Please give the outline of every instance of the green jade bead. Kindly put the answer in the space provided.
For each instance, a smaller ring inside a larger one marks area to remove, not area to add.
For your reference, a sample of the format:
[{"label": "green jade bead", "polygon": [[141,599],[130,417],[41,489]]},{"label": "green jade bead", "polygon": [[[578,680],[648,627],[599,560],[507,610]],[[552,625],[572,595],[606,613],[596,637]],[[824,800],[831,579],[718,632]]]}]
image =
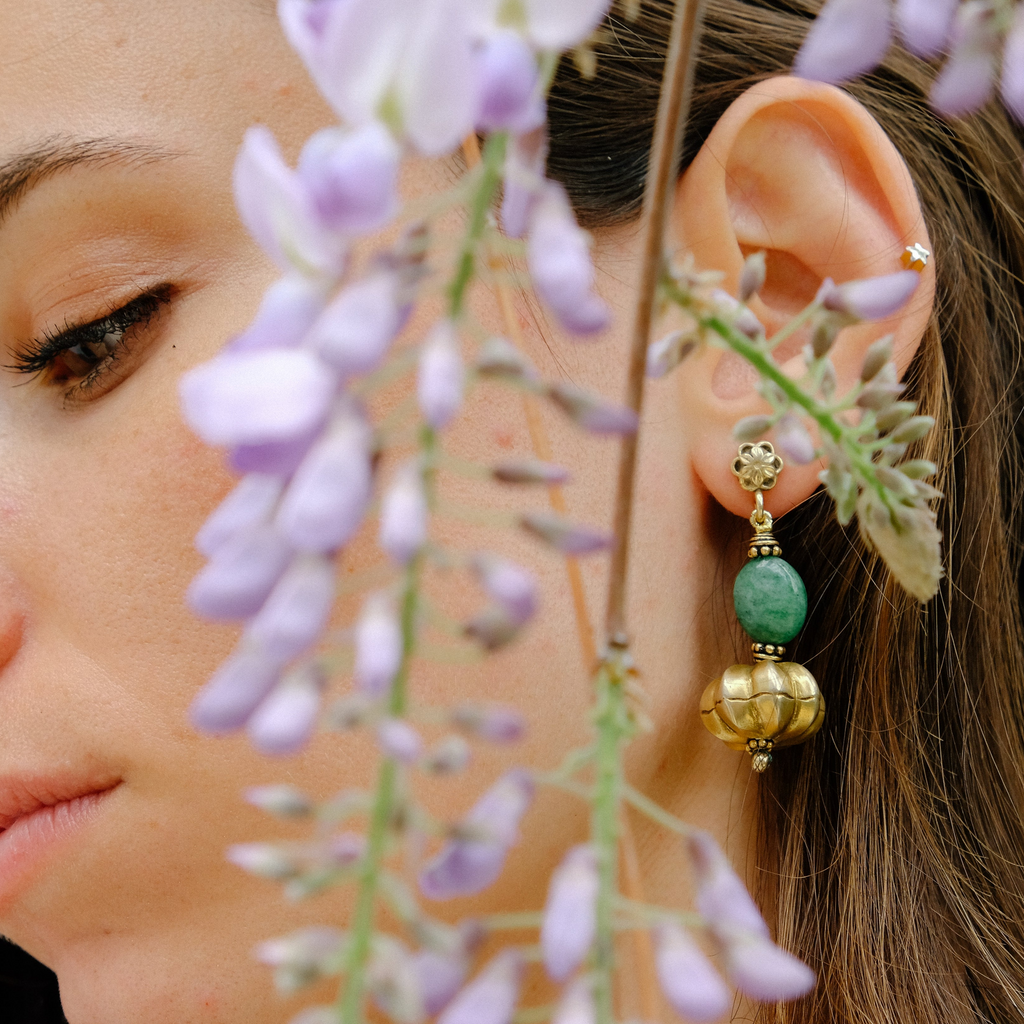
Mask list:
[{"label": "green jade bead", "polygon": [[807,611],[807,592],[801,577],[791,565],[780,557],[756,557],[748,562],[738,574],[734,586],[734,604],[739,623],[755,642],[774,644],[787,644],[797,635],[805,622]]}]

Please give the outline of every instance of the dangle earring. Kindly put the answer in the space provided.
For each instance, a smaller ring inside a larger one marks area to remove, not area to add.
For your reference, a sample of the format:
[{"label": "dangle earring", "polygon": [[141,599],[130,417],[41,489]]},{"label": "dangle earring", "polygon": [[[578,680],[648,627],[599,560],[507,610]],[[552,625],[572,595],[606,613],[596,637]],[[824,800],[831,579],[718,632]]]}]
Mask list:
[{"label": "dangle earring", "polygon": [[755,507],[749,519],[755,531],[748,548],[748,562],[739,573],[734,584],[734,604],[738,620],[752,639],[753,665],[733,665],[706,689],[700,702],[701,718],[708,730],[733,749],[750,752],[754,771],[763,772],[771,762],[773,748],[803,743],[819,729],[824,717],[824,700],[811,673],[801,665],[784,661],[785,647],[803,627],[807,611],[807,596],[803,581],[794,568],[781,557],[781,547],[772,533],[773,517],[764,509],[763,492],[774,487],[784,464],[769,442],[741,444],[732,468],[744,490],[754,493]]}]

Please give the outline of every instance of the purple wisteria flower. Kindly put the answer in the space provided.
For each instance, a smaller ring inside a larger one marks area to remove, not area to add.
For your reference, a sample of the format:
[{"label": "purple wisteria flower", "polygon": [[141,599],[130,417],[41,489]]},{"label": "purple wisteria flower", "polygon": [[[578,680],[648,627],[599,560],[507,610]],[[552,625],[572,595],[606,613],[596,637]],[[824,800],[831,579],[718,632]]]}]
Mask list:
[{"label": "purple wisteria flower", "polygon": [[784,415],[775,428],[776,434],[776,447],[780,454],[793,463],[799,465],[806,465],[813,461],[816,455],[814,444],[808,432],[795,414],[788,413]]},{"label": "purple wisteria flower", "polygon": [[675,1011],[685,1019],[697,1023],[717,1021],[725,1015],[732,1002],[731,992],[694,940],[683,928],[674,924],[663,924],[656,930],[656,969],[661,988]]},{"label": "purple wisteria flower", "polygon": [[923,59],[935,58],[945,49],[960,0],[896,0],[895,16],[900,35],[907,49]]},{"label": "purple wisteria flower", "polygon": [[435,324],[424,341],[420,357],[417,392],[420,409],[426,422],[436,430],[442,430],[457,415],[462,405],[465,380],[465,370],[459,350],[457,331],[454,323],[449,319],[442,319]]},{"label": "purple wisteria flower", "polygon": [[430,1016],[437,1014],[449,1004],[462,987],[469,972],[472,955],[483,940],[485,932],[475,921],[469,920],[462,923],[457,929],[433,930],[431,934],[432,944],[416,952],[412,959],[419,978],[424,1010]]},{"label": "purple wisteria flower", "polygon": [[419,734],[408,722],[394,718],[386,718],[377,725],[377,742],[385,755],[405,764],[414,764],[422,755],[424,746],[422,738]]},{"label": "purple wisteria flower", "polygon": [[481,91],[480,109],[477,118],[477,128],[486,131],[510,130],[519,134],[538,128],[545,119],[544,105],[539,92],[539,71],[535,54],[525,39],[517,33],[506,29],[496,31],[485,40],[480,49],[479,64]]},{"label": "purple wisteria flower", "polygon": [[596,1009],[591,978],[578,977],[567,985],[555,1009],[551,1024],[596,1024]]},{"label": "purple wisteria flower", "polygon": [[399,467],[384,497],[380,517],[379,542],[384,551],[395,561],[403,565],[409,562],[419,551],[426,542],[429,514],[422,469],[418,460],[412,459]]},{"label": "purple wisteria flower", "polygon": [[550,386],[547,390],[548,397],[577,424],[592,433],[606,435],[626,435],[636,433],[639,424],[638,415],[631,409],[610,403],[574,385],[559,383]]},{"label": "purple wisteria flower", "polygon": [[887,319],[903,308],[913,295],[921,281],[921,275],[915,270],[905,270],[873,278],[851,281],[838,286],[830,279],[826,279],[820,287],[817,298],[826,310],[864,321],[877,321]]},{"label": "purple wisteria flower", "polygon": [[874,68],[882,61],[892,42],[890,11],[891,0],[828,0],[811,27],[795,60],[794,71],[799,77],[835,84],[847,81]]},{"label": "purple wisteria flower", "polygon": [[540,937],[541,948],[547,973],[555,981],[565,981],[582,963],[592,946],[596,932],[596,901],[599,887],[597,854],[591,846],[583,845],[570,850],[552,876],[546,903]]},{"label": "purple wisteria flower", "polygon": [[526,733],[526,724],[522,714],[515,709],[498,705],[487,706],[463,705],[452,711],[452,721],[459,728],[484,741],[496,743],[517,743]]},{"label": "purple wisteria flower", "polygon": [[284,676],[265,699],[260,703],[247,723],[247,732],[254,746],[264,754],[280,756],[296,753],[306,745],[315,731],[325,679],[322,671],[316,665],[307,665]]},{"label": "purple wisteria flower", "polygon": [[529,217],[527,260],[532,282],[538,294],[568,331],[582,336],[604,331],[610,321],[610,310],[594,289],[594,270],[590,255],[588,235],[578,226],[568,199],[561,185],[548,181],[534,204]]},{"label": "purple wisteria flower", "polygon": [[812,990],[816,982],[816,975],[806,964],[766,939],[750,934],[734,936],[724,947],[726,958],[726,973],[733,985],[742,993],[750,998],[763,1002],[789,1001],[806,994]]},{"label": "purple wisteria flower", "polygon": [[534,616],[537,605],[537,584],[532,574],[509,560],[490,554],[477,554],[472,561],[473,567],[479,581],[488,595],[502,610],[514,625],[521,626]]},{"label": "purple wisteria flower", "polygon": [[949,117],[963,116],[983,106],[994,94],[1000,40],[994,7],[985,0],[967,0],[957,10],[951,38],[951,53],[932,89],[930,100],[936,110]]},{"label": "purple wisteria flower", "polygon": [[1013,24],[1007,37],[1004,51],[1001,87],[1001,95],[1004,103],[1018,121],[1024,122],[1024,7],[1018,6],[1014,16]]},{"label": "purple wisteria flower", "polygon": [[355,628],[355,659],[354,676],[357,684],[364,694],[376,698],[380,697],[387,693],[402,661],[403,641],[401,628],[391,600],[385,593],[374,593],[367,598]]},{"label": "purple wisteria flower", "polygon": [[502,227],[508,237],[519,239],[526,235],[532,210],[544,187],[544,176],[548,152],[546,131],[541,126],[530,131],[513,136],[509,143],[506,159],[501,217]]},{"label": "purple wisteria flower", "polygon": [[197,534],[195,540],[196,549],[208,558],[227,541],[249,529],[268,522],[281,496],[284,484],[278,476],[254,473],[243,478],[208,518]]},{"label": "purple wisteria flower", "polygon": [[512,769],[500,778],[477,803],[459,826],[460,835],[447,843],[420,873],[420,888],[427,897],[438,900],[477,893],[491,885],[500,874],[509,850],[517,842],[519,821],[532,800],[534,785],[530,775],[521,769]]},{"label": "purple wisteria flower", "polygon": [[281,270],[288,272],[296,270],[306,275],[337,279],[344,269],[348,248],[347,241],[322,222],[315,208],[312,195],[297,173],[284,162],[274,136],[265,126],[254,126],[248,130],[235,164],[234,189],[236,204],[240,217],[254,239]]},{"label": "purple wisteria flower", "polygon": [[438,1019],[438,1024],[510,1024],[516,1006],[524,966],[521,955],[517,950],[511,949],[497,954],[471,983],[463,989],[448,1006]]},{"label": "purple wisteria flower", "polygon": [[332,607],[335,593],[335,569],[331,560],[318,556],[303,556],[295,559],[271,592],[261,608],[247,627],[245,635],[254,647],[262,651],[270,658],[283,664],[306,652],[316,640],[325,626]]},{"label": "purple wisteria flower", "polygon": [[243,646],[224,662],[194,700],[190,709],[190,716],[194,725],[201,730],[212,733],[226,733],[241,728],[279,680],[281,666],[268,660],[262,652],[247,649]]},{"label": "purple wisteria flower", "polygon": [[606,533],[572,523],[552,513],[540,512],[523,515],[521,523],[527,531],[563,553],[576,556],[590,554],[605,550],[611,546],[613,538]]},{"label": "purple wisteria flower", "polygon": [[302,342],[323,310],[326,300],[326,289],[323,281],[308,278],[294,272],[283,277],[268,288],[254,319],[244,332],[230,342],[226,351],[237,352],[273,348],[288,348],[297,346]]}]

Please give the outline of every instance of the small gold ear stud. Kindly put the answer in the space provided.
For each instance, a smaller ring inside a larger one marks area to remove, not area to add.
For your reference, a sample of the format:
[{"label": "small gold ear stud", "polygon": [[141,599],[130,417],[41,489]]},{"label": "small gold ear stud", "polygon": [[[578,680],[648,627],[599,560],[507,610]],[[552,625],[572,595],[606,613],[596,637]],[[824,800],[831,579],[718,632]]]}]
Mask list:
[{"label": "small gold ear stud", "polygon": [[931,257],[931,252],[925,248],[918,242],[913,245],[906,248],[901,256],[901,263],[906,269],[913,270],[920,272],[926,268]]}]

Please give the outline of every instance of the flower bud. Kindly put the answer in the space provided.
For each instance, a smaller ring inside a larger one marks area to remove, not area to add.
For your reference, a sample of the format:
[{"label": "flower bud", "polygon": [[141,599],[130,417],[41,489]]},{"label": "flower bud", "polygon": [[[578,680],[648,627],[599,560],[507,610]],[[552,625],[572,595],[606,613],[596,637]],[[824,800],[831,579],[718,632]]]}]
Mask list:
[{"label": "flower bud", "polygon": [[901,37],[907,49],[922,59],[933,59],[945,49],[960,0],[896,0],[895,15]]},{"label": "flower bud", "polygon": [[694,831],[688,840],[687,848],[696,878],[696,906],[715,936],[722,942],[734,932],[749,933],[769,938],[768,929],[757,907],[714,839],[706,832]]},{"label": "flower bud", "polygon": [[743,995],[761,1002],[773,1002],[793,1000],[808,993],[816,983],[815,973],[805,964],[760,935],[743,934],[735,936],[725,944],[727,977]]},{"label": "flower bud", "polygon": [[594,292],[594,272],[589,250],[588,237],[577,224],[569,202],[562,187],[548,181],[531,214],[527,251],[527,260],[532,281],[537,292],[567,330],[584,335],[603,331],[608,325],[610,314],[608,307]]},{"label": "flower bud", "polygon": [[794,62],[794,73],[802,78],[834,84],[848,81],[876,67],[883,59],[891,44],[890,0],[828,0],[813,23]]},{"label": "flower bud", "polygon": [[764,327],[750,309],[740,304],[736,299],[723,289],[717,288],[711,292],[711,299],[716,308],[715,312],[729,322],[741,333],[752,340],[763,337],[765,333]]},{"label": "flower bud", "polygon": [[551,1024],[596,1024],[596,1009],[591,978],[579,977],[570,982],[566,987],[556,1007]]},{"label": "flower bud", "polygon": [[510,1024],[519,995],[519,988],[523,971],[522,957],[518,950],[508,949],[496,955],[476,978],[459,993],[439,1017],[437,1024]]},{"label": "flower bud", "polygon": [[265,941],[257,946],[256,957],[259,961],[275,968],[275,982],[279,991],[283,993],[292,993],[319,979],[337,973],[340,967],[340,959],[344,942],[344,934],[339,929],[323,926],[313,926],[295,932],[289,935]]},{"label": "flower bud", "polygon": [[481,553],[473,557],[472,564],[480,584],[486,592],[507,614],[515,624],[522,625],[535,614],[537,603],[537,585],[534,576],[526,570],[512,562],[494,555]]},{"label": "flower bud", "polygon": [[848,282],[837,286],[829,279],[824,282],[818,296],[825,309],[846,315],[860,321],[877,321],[889,318],[905,306],[914,293],[920,281],[920,273],[912,270],[903,270],[895,273],[867,279]]},{"label": "flower bud", "polygon": [[1014,16],[1014,20],[1006,40],[1003,56],[1001,95],[1004,103],[1008,109],[1019,122],[1024,122],[1024,8],[1018,7]]},{"label": "flower bud", "polygon": [[332,608],[335,590],[335,572],[333,563],[324,557],[305,556],[296,559],[278,582],[260,611],[246,630],[247,637],[271,658],[283,664],[295,658],[310,648],[323,631]]},{"label": "flower bud", "polygon": [[404,325],[409,311],[401,293],[399,275],[393,269],[381,268],[350,284],[334,298],[310,332],[309,343],[326,362],[346,378],[370,372],[380,364],[392,342]]},{"label": "flower bud", "polygon": [[899,426],[890,434],[889,439],[893,444],[909,444],[926,436],[935,427],[935,420],[928,416],[916,416],[909,419]]},{"label": "flower bud", "polygon": [[950,56],[933,84],[930,99],[933,108],[947,117],[959,117],[974,112],[990,100],[994,90],[998,51],[1000,39],[993,5],[987,0],[968,0],[958,6],[954,23]]},{"label": "flower bud", "polygon": [[815,318],[811,339],[812,354],[815,359],[820,359],[827,355],[831,349],[843,325],[838,317],[826,313]]},{"label": "flower bud", "polygon": [[405,764],[414,764],[420,757],[423,750],[423,741],[418,732],[406,722],[400,719],[386,718],[379,723],[377,729],[377,740],[385,756],[392,758]]},{"label": "flower bud", "polygon": [[857,405],[861,408],[879,411],[887,409],[904,389],[904,385],[898,382],[895,364],[887,363],[879,370],[857,398]]},{"label": "flower bud", "polygon": [[375,709],[373,701],[365,694],[360,692],[347,695],[332,702],[327,709],[324,720],[326,728],[337,731],[351,731],[362,727],[375,717]]},{"label": "flower bud", "polygon": [[862,366],[861,375],[862,382],[866,383],[874,379],[884,366],[890,362],[892,358],[893,347],[892,349],[893,335],[888,335],[873,343],[868,349]]},{"label": "flower bud", "polygon": [[915,412],[917,407],[915,402],[903,401],[901,402],[894,402],[876,415],[875,424],[879,431],[885,432],[892,429],[905,421]]},{"label": "flower bud", "polygon": [[424,948],[412,956],[413,967],[417,974],[425,1013],[430,1016],[437,1014],[449,1004],[461,988],[468,973],[469,964],[467,955],[459,950],[447,955],[438,951]]},{"label": "flower bud", "polygon": [[548,397],[574,421],[585,429],[598,434],[632,434],[636,432],[638,424],[637,414],[631,409],[610,404],[600,398],[572,385],[559,383],[549,386],[547,390]]},{"label": "flower bud", "polygon": [[293,877],[298,871],[300,867],[295,857],[275,844],[265,843],[246,843],[229,846],[226,852],[226,859],[231,863],[251,874],[274,880],[283,880]]},{"label": "flower bud", "polygon": [[612,538],[607,534],[585,527],[575,525],[553,514],[540,512],[524,514],[520,523],[526,530],[563,553],[576,556],[588,554],[607,549],[611,546]]},{"label": "flower bud", "polygon": [[402,661],[403,643],[401,627],[389,597],[381,593],[369,595],[365,602],[355,629],[355,661],[354,674],[356,682],[364,694],[374,697],[380,697],[387,693]]},{"label": "flower bud", "polygon": [[708,959],[688,933],[677,924],[663,924],[656,930],[656,966],[660,987],[677,1014],[696,1023],[717,1021],[723,1017],[732,1003],[731,993]]},{"label": "flower bud", "polygon": [[210,558],[223,543],[246,530],[267,522],[283,490],[283,482],[277,477],[264,474],[254,473],[245,476],[209,517],[196,535],[195,544],[197,551]]},{"label": "flower bud", "polygon": [[385,225],[399,209],[398,172],[401,153],[398,145],[387,130],[378,123],[372,122],[350,132],[337,128],[322,129],[311,136],[303,148],[298,165],[298,175],[307,190],[317,215],[328,229],[346,235],[367,234]]},{"label": "flower bud", "polygon": [[773,427],[775,422],[774,417],[766,415],[753,415],[740,420],[733,428],[733,437],[739,442],[751,442],[763,439],[768,430]]},{"label": "flower bud", "polygon": [[746,258],[739,282],[738,297],[741,303],[746,303],[761,290],[765,283],[767,274],[766,255],[764,251],[759,251]]},{"label": "flower bud", "polygon": [[816,454],[814,444],[807,430],[794,414],[785,414],[776,426],[776,447],[780,454],[793,463],[799,465],[806,465],[813,462]]},{"label": "flower bud", "polygon": [[347,410],[335,419],[326,435],[311,449],[290,483],[279,508],[276,522],[283,535],[297,550],[323,554],[335,551],[349,541],[361,524],[371,497],[372,487],[372,472],[369,449],[370,431],[362,417],[352,410]]},{"label": "flower bud", "polygon": [[424,773],[434,775],[448,775],[458,773],[466,768],[471,758],[471,751],[468,743],[462,736],[452,735],[444,738],[422,761],[420,767]]},{"label": "flower bud", "polygon": [[598,868],[596,851],[591,847],[585,845],[572,848],[553,874],[548,892],[540,936],[541,949],[547,974],[555,981],[564,981],[580,966],[592,946],[596,932],[596,901],[598,889]]},{"label": "flower bud", "polygon": [[651,378],[659,378],[663,377],[693,353],[696,349],[699,343],[693,329],[675,331],[652,343],[647,350],[646,375]]},{"label": "flower bud", "polygon": [[245,791],[244,798],[250,804],[278,817],[285,818],[304,818],[313,813],[314,805],[311,799],[295,787],[287,784],[273,784],[264,786],[251,787]]},{"label": "flower bud", "polygon": [[289,274],[271,285],[265,293],[256,317],[241,335],[231,341],[226,351],[232,353],[264,349],[296,347],[304,339],[324,308],[326,297],[323,282],[309,279],[297,274]]},{"label": "flower bud", "polygon": [[429,512],[421,470],[417,460],[410,460],[398,469],[389,489],[384,497],[380,517],[379,543],[388,555],[399,564],[407,564],[426,542]]},{"label": "flower bud", "polygon": [[479,54],[479,72],[481,84],[481,104],[476,126],[485,131],[511,130],[518,133],[536,128],[544,119],[544,109],[537,94],[538,70],[535,54],[518,33],[505,30],[493,33],[484,43]]},{"label": "flower bud", "polygon": [[253,745],[264,754],[280,756],[293,754],[306,745],[314,733],[324,684],[323,673],[314,666],[308,666],[287,674],[263,701],[249,720],[247,730]]},{"label": "flower bud", "polygon": [[879,482],[899,499],[914,501],[917,493],[913,482],[901,472],[889,466],[879,465],[876,469],[876,474]]},{"label": "flower bud", "polygon": [[435,324],[424,343],[420,358],[417,392],[420,408],[426,422],[436,430],[441,430],[456,416],[462,406],[465,376],[465,371],[459,349],[455,325],[450,319],[444,319]]},{"label": "flower bud", "polygon": [[481,644],[488,651],[496,650],[512,641],[519,633],[520,625],[513,621],[503,608],[493,605],[482,610],[466,623],[464,630],[465,635]]},{"label": "flower bud", "polygon": [[262,653],[243,648],[230,656],[218,669],[192,702],[189,713],[192,723],[202,731],[210,733],[226,733],[242,727],[276,683],[280,674],[280,665],[270,660]]},{"label": "flower bud", "polygon": [[386,1015],[397,1024],[421,1024],[425,1013],[419,982],[419,976],[412,958],[404,945],[393,937],[380,933],[374,935],[371,955],[366,972],[367,987],[375,1002]]},{"label": "flower bud", "polygon": [[188,371],[181,379],[179,389],[185,421],[208,444],[226,446],[288,440],[306,433],[324,420],[335,393],[337,382],[333,372],[313,354],[300,349],[270,349],[221,355]]},{"label": "flower bud", "polygon": [[498,378],[520,383],[532,383],[538,378],[537,372],[522,353],[505,338],[492,336],[481,345],[475,366],[476,372],[482,376]]},{"label": "flower bud", "polygon": [[464,820],[462,829],[467,835],[448,842],[420,873],[420,888],[429,899],[443,899],[478,893],[493,883],[499,876],[510,848],[517,841],[519,821],[532,800],[534,786],[531,777],[522,769],[513,769],[501,777],[477,803]]},{"label": "flower bud", "polygon": [[504,172],[501,220],[503,230],[509,238],[520,239],[526,235],[531,214],[544,186],[544,176],[548,152],[546,130],[541,126],[528,131],[514,134],[509,142]]},{"label": "flower bud", "polygon": [[931,461],[923,459],[915,459],[902,464],[898,467],[901,472],[909,478],[915,480],[921,480],[928,477],[934,476],[937,472],[937,467],[935,463]]},{"label": "flower bud", "polygon": [[496,743],[510,743],[517,742],[525,735],[526,725],[521,714],[514,709],[496,705],[483,707],[474,705],[462,705],[452,711],[452,721],[459,728],[483,740]]},{"label": "flower bud", "polygon": [[539,484],[554,485],[566,483],[570,476],[567,470],[557,465],[536,460],[527,460],[518,462],[508,462],[497,465],[490,471],[495,480],[508,484]]}]

